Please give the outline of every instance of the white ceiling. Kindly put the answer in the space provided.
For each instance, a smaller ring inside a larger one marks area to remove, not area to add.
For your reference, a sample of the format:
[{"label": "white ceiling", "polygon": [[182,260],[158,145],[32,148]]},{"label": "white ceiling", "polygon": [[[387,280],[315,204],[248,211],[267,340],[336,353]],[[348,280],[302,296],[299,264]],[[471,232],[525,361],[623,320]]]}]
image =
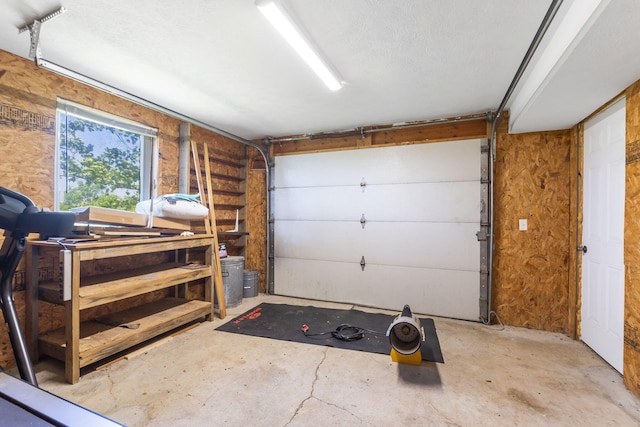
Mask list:
[{"label": "white ceiling", "polygon": [[[284,0],[346,82],[340,91],[330,92],[295,54],[254,6],[254,0],[192,0],[179,2],[167,0],[0,0],[0,49],[28,58],[30,39],[29,32],[17,33],[19,28],[63,6],[69,11],[42,24],[40,44],[42,58],[194,119],[248,139],[344,130],[360,127],[467,115],[495,110],[503,98],[552,0]],[[583,29],[545,71],[533,73],[539,51],[509,103],[518,108],[510,127],[515,132],[570,128],[640,77],[640,0],[603,0]],[[565,0],[540,49],[546,46],[561,22],[574,0]],[[576,3],[597,3],[601,0],[575,0]],[[531,82],[526,90],[520,90],[527,81]]]}]

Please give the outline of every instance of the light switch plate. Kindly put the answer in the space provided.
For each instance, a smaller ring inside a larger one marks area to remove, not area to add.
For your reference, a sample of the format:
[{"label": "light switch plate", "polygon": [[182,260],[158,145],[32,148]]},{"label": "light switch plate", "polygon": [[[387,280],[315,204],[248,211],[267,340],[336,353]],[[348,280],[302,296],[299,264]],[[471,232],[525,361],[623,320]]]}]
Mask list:
[{"label": "light switch plate", "polygon": [[519,230],[522,231],[527,231],[528,229],[528,223],[527,219],[520,219],[519,222]]}]

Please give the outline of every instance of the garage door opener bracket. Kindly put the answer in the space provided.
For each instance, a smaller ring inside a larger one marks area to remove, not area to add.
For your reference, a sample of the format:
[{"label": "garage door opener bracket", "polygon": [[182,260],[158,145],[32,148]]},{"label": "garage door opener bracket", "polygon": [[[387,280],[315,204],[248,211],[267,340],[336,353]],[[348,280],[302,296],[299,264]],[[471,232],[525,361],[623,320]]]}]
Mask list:
[{"label": "garage door opener bracket", "polygon": [[19,34],[28,30],[30,33],[31,41],[30,46],[29,57],[35,59],[40,56],[39,47],[39,39],[41,27],[43,23],[60,15],[68,10],[62,7],[56,11],[49,14],[39,19],[35,19],[32,23],[19,28]]}]

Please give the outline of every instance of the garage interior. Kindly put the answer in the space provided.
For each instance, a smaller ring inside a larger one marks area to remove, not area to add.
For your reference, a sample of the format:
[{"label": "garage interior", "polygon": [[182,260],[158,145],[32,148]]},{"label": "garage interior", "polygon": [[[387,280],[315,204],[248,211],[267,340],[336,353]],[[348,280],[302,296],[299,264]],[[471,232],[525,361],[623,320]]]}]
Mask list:
[{"label": "garage interior", "polygon": [[[243,0],[188,3],[44,1],[5,0],[0,23],[0,132],[3,175],[0,186],[24,194],[39,207],[54,211],[60,207],[58,169],[62,114],[115,118],[148,133],[150,173],[140,177],[149,197],[194,192],[213,204],[209,218],[189,221],[190,237],[164,232],[182,225],[155,219],[127,236],[109,237],[113,230],[92,226],[94,206],[88,212],[92,242],[66,242],[72,254],[71,296],[44,291],[44,282],[64,282],[58,245],[32,236],[10,286],[40,388],[126,425],[263,425],[489,425],[637,425],[640,420],[640,226],[638,222],[640,181],[640,32],[637,28],[640,4],[632,0],[493,1],[278,1],[336,76],[333,88],[324,85],[260,12],[266,1]],[[417,314],[434,318],[446,363],[394,364],[388,356],[222,333],[214,329],[264,301],[346,308],[396,314],[408,303]],[[175,295],[198,307],[181,322],[130,330],[119,343],[83,351],[84,325],[120,313],[134,314]],[[214,304],[213,294],[221,298],[220,242],[231,257],[243,257],[243,269],[258,272],[257,296]],[[205,265],[208,273],[197,270],[140,287],[127,278],[135,269],[169,263],[171,256]],[[11,377],[21,376],[5,322],[0,327],[0,367]],[[124,275],[117,290],[79,284],[83,279],[114,272]]]}]

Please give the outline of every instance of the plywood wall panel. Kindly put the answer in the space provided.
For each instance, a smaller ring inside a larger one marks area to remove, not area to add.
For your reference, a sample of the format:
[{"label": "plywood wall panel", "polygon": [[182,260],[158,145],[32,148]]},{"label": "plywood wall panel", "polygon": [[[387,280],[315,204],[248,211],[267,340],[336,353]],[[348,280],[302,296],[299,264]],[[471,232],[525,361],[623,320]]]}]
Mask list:
[{"label": "plywood wall panel", "polygon": [[[267,245],[266,190],[266,169],[253,169],[249,168],[247,176],[247,217],[246,230],[250,233],[247,242],[245,268],[251,270],[257,270],[259,275],[259,292],[266,292],[267,254]],[[255,153],[254,155],[259,155],[255,149],[251,149],[250,152]]]},{"label": "plywood wall panel", "polygon": [[14,127],[0,125],[0,158],[5,160],[2,163],[2,174],[0,174],[0,186],[15,189],[27,195],[40,207],[53,208],[54,180],[54,172],[51,166],[54,162],[54,151],[55,137],[40,130],[26,129],[20,129],[17,133]]},{"label": "plywood wall panel", "polygon": [[[567,314],[569,309],[568,274],[570,258],[569,250],[570,152],[571,135],[570,131],[514,135],[508,135],[503,127],[498,135],[495,170],[496,174],[494,191],[495,235],[495,247],[493,265],[493,308],[505,324],[568,333],[569,327]],[[519,219],[528,220],[528,231],[519,231]]]},{"label": "plywood wall panel", "polygon": [[571,129],[570,160],[569,174],[570,178],[569,209],[569,253],[568,290],[569,296],[568,301],[569,305],[567,315],[568,329],[567,333],[574,339],[578,339],[579,335],[581,296],[582,253],[577,251],[577,247],[581,246],[582,226],[582,215],[583,203],[582,190],[583,186],[582,177],[583,166],[582,162],[583,154],[583,125],[576,125]]},{"label": "plywood wall panel", "polygon": [[640,222],[637,218],[640,218],[640,82],[637,82],[626,90],[626,181],[625,214],[624,254],[625,270],[625,294],[623,374],[625,385],[640,396]]},{"label": "plywood wall panel", "polygon": [[[212,132],[206,129],[201,128],[197,126],[191,126],[191,139],[199,144],[199,148],[205,141],[209,147],[209,153],[210,157],[220,157],[232,159],[239,161],[243,161],[244,150],[243,145],[224,136]],[[202,151],[200,151],[200,155],[203,155]]]},{"label": "plywood wall panel", "polygon": [[[0,367],[4,369],[15,366],[16,365],[15,360],[9,339],[8,338],[8,329],[1,311],[0,309]],[[20,292],[15,295],[14,301],[20,324],[24,326],[25,318],[25,307],[24,292]]]}]

